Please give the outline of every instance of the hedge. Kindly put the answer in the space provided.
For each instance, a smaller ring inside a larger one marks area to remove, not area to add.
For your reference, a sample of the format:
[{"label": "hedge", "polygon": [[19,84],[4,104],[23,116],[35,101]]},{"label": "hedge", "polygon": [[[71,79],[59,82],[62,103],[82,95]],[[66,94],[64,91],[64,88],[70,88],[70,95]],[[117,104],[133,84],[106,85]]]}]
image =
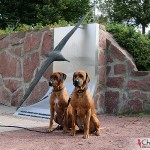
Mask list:
[{"label": "hedge", "polygon": [[127,26],[123,24],[107,24],[106,27],[107,31],[113,34],[113,36],[118,43],[119,44],[123,47],[133,56],[135,63],[137,66],[138,70],[143,71],[150,71],[150,37],[147,35],[142,35],[141,33],[137,32],[133,26]]}]

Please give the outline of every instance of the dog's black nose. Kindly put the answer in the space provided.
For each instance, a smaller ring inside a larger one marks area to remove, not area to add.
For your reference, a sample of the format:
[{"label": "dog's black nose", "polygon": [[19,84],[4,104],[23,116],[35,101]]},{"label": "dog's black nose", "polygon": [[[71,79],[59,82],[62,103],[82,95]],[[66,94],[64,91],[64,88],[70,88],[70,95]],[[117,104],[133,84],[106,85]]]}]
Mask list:
[{"label": "dog's black nose", "polygon": [[52,86],[52,81],[49,81],[49,86]]},{"label": "dog's black nose", "polygon": [[76,86],[82,86],[82,85],[78,79],[76,80],[74,80],[73,85]]}]

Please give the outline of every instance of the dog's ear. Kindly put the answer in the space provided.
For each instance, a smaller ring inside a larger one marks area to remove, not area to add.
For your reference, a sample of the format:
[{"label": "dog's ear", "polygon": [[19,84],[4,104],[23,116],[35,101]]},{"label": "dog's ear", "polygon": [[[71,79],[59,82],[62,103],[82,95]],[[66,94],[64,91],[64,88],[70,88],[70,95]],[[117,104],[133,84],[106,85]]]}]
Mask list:
[{"label": "dog's ear", "polygon": [[73,75],[73,79],[72,79],[74,82],[74,77],[75,73]]},{"label": "dog's ear", "polygon": [[86,74],[86,83],[89,83],[90,81],[90,79],[87,73]]},{"label": "dog's ear", "polygon": [[64,82],[67,76],[67,75],[61,72],[60,75],[61,82]]},{"label": "dog's ear", "polygon": [[[48,84],[49,82],[49,86],[52,86],[52,83],[49,79]],[[52,73],[50,76],[50,80],[52,75]]]}]

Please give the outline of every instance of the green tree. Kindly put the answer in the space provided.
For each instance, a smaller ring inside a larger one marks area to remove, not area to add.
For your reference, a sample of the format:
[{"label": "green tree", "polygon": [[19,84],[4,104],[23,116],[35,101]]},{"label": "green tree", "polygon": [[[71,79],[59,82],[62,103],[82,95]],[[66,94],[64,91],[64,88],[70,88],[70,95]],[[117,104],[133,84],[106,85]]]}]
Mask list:
[{"label": "green tree", "polygon": [[36,7],[38,5],[44,5],[44,2],[41,0],[36,0],[38,1],[32,0],[0,0],[0,27],[3,28],[7,27],[9,25],[17,25],[17,23],[23,24],[22,23],[26,24],[30,24],[31,25],[32,23],[36,23],[36,12],[37,14]]},{"label": "green tree", "polygon": [[99,8],[107,15],[109,20],[112,22],[116,22],[118,23],[126,21],[128,25],[129,24],[133,24],[137,26],[140,25],[142,25],[142,33],[145,34],[145,29],[148,25],[150,22],[150,0],[104,0],[103,4],[101,1]]},{"label": "green tree", "polygon": [[69,21],[73,22],[77,22],[81,16],[82,16],[87,13],[91,9],[90,6],[89,0],[53,0],[51,1],[45,5],[41,7],[39,4],[37,7],[38,13],[37,17],[39,22],[43,23],[44,25],[46,24],[50,24],[55,22],[57,23],[61,20]]},{"label": "green tree", "polygon": [[91,8],[90,5],[89,0],[0,0],[0,28],[6,28],[8,25],[12,25],[25,24],[31,25],[32,24],[42,23],[43,25],[57,23],[61,20],[70,21],[74,22],[78,21],[80,17],[87,13]]}]

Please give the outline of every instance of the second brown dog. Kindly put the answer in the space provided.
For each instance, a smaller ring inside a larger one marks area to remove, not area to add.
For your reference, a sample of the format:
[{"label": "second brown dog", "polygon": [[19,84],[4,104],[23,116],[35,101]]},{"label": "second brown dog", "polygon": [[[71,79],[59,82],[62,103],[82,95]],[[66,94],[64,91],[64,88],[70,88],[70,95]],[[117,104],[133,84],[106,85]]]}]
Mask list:
[{"label": "second brown dog", "polygon": [[76,124],[79,128],[79,129],[84,131],[84,135],[83,138],[88,138],[89,136],[89,132],[95,132],[96,135],[99,135],[99,132],[100,122],[97,117],[96,114],[94,104],[94,100],[93,102],[92,96],[89,89],[88,88],[88,83],[90,80],[89,76],[88,75],[85,71],[77,71],[79,72],[75,72],[73,76],[73,83],[75,87],[71,97],[72,115],[72,124],[71,135],[75,136],[76,128],[75,130]]}]

